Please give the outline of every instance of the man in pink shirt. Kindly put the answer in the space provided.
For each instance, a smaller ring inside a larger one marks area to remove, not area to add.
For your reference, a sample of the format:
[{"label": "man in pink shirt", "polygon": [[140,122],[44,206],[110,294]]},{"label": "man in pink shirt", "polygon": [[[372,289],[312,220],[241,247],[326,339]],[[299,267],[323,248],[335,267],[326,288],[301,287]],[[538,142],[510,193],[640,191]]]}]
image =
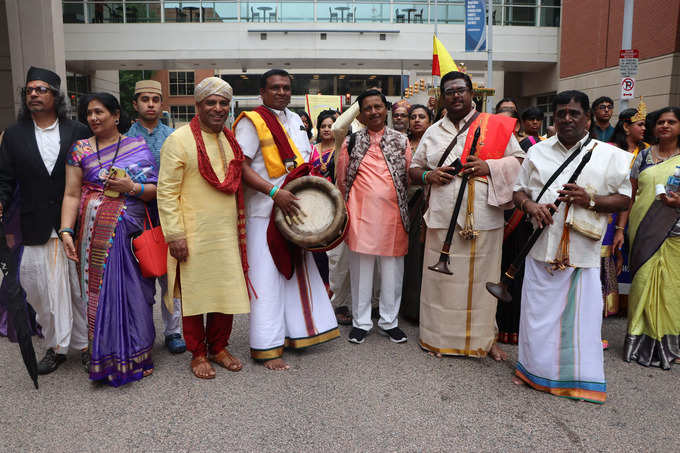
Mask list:
[{"label": "man in pink shirt", "polygon": [[397,327],[402,288],[404,258],[408,249],[408,234],[409,224],[407,200],[408,174],[412,153],[406,135],[384,126],[387,115],[387,101],[383,94],[376,90],[369,90],[360,95],[357,100],[362,120],[367,127],[346,140],[337,159],[336,168],[337,184],[346,199],[350,220],[346,241],[350,252],[350,275],[352,299],[353,328],[349,336],[349,342],[362,344],[373,325],[371,318],[371,301],[374,267],[380,265],[380,298],[379,305],[380,317],[378,324],[381,333],[390,337],[391,341],[398,343],[406,342],[407,338],[403,331]]}]

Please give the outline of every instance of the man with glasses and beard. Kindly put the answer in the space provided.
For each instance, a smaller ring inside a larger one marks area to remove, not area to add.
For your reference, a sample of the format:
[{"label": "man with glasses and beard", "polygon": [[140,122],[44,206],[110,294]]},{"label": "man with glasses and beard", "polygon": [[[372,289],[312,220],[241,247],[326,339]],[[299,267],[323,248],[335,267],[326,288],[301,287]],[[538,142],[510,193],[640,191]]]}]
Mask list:
[{"label": "man with glasses and beard", "polygon": [[16,188],[20,193],[20,223],[24,249],[20,268],[21,283],[27,294],[27,301],[35,310],[48,350],[38,366],[39,374],[47,374],[56,370],[65,360],[70,347],[81,351],[81,363],[89,371],[89,358],[85,307],[81,298],[80,286],[75,263],[68,260],[58,238],[63,234],[74,235],[72,230],[66,229],[59,231],[61,207],[65,186],[65,165],[67,154],[75,141],[89,137],[89,129],[85,125],[69,119],[65,96],[60,91],[60,77],[52,71],[32,66],[28,71],[21,110],[16,124],[7,129],[0,150],[0,215],[8,210],[10,203],[14,202]]}]

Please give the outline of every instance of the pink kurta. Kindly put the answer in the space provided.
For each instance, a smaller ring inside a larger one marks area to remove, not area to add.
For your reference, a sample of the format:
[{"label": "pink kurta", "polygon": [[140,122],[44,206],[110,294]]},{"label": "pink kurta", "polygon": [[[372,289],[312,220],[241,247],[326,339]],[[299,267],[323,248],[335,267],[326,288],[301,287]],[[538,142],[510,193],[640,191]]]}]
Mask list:
[{"label": "pink kurta", "polygon": [[[383,256],[405,256],[408,250],[408,235],[404,228],[400,214],[396,190],[390,173],[380,147],[380,141],[385,130],[376,133],[369,130],[370,145],[359,167],[348,197],[347,204],[350,220],[350,226],[346,239],[349,249],[358,253]],[[344,193],[346,189],[346,176],[348,160],[346,140],[338,158],[336,173],[340,190]],[[411,150],[408,141],[405,153],[407,173],[411,162]]]}]

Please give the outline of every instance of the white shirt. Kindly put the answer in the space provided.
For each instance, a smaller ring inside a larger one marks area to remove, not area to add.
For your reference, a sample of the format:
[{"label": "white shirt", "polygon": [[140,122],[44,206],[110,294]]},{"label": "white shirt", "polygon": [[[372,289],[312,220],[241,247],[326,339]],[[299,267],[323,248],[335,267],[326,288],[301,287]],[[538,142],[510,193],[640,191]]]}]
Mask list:
[{"label": "white shirt", "polygon": [[[285,179],[285,174],[275,179],[269,178],[260,147],[260,142],[254,125],[247,117],[243,117],[237,124],[235,130],[235,136],[246,157],[252,159],[251,168],[264,179],[275,185],[281,186]],[[287,108],[281,111],[269,108],[278,118],[288,135],[294,142],[304,162],[308,162],[311,154],[311,145],[301,119],[298,115]],[[244,190],[246,217],[260,217],[269,218],[273,207],[273,201],[268,195],[255,190],[246,185]]]},{"label": "white shirt", "polygon": [[[410,166],[431,170],[435,169],[445,150],[461,128],[475,114],[474,104],[473,109],[463,118],[456,125],[446,116],[427,129],[423,135],[420,141]],[[445,185],[431,185],[428,209],[424,216],[425,223],[430,228],[448,228],[457,196],[460,189],[462,177],[455,177],[453,182]],[[490,184],[494,184],[494,172],[485,180],[481,178],[475,178],[474,211],[473,216],[475,229],[485,231],[501,228],[504,224],[503,207],[490,203],[494,191],[490,189]],[[460,135],[455,145],[443,165],[450,165],[458,158],[462,156],[469,130]],[[523,158],[524,154],[513,133],[506,146],[504,157]],[[457,220],[458,226],[465,226],[468,191],[466,190],[463,197],[461,209]],[[514,178],[507,184],[512,185]]]},{"label": "white shirt", "polygon": [[60,149],[60,143],[59,122],[58,118],[53,124],[43,129],[41,128],[34,122],[34,128],[37,145],[47,171],[51,174],[57,161]]},{"label": "white shirt", "polygon": [[[586,148],[570,163],[545,192],[539,201],[541,203],[553,203],[559,195],[557,191],[566,184],[587,151],[595,147],[590,160],[583,170],[576,183],[590,193],[601,196],[620,194],[630,197],[632,191],[629,176],[632,154],[598,140],[592,140]],[[588,133],[584,138],[568,150],[555,136],[538,143],[530,148],[522,165],[519,177],[514,187],[514,191],[524,191],[533,201],[537,198],[544,185],[550,177],[572,152],[588,139]],[[564,228],[566,203],[562,203],[553,217],[553,223],[541,235],[528,255],[536,260],[549,263],[555,259]],[[587,268],[599,267],[601,248],[603,237],[598,240],[591,239],[571,229],[569,237],[569,254],[570,262],[574,267]],[[600,222],[606,225],[608,214],[600,214]],[[571,210],[584,208],[572,206]]]}]

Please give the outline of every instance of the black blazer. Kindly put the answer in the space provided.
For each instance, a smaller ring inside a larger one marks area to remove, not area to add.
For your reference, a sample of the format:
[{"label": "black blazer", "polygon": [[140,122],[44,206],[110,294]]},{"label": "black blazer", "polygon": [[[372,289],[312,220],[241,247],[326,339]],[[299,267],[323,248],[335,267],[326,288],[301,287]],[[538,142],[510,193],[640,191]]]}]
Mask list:
[{"label": "black blazer", "polygon": [[47,171],[39,151],[35,135],[34,124],[31,120],[19,122],[6,130],[0,149],[0,201],[3,207],[3,212],[7,212],[16,187],[19,187],[21,202],[20,211],[23,245],[41,245],[48,241],[53,231],[60,228],[61,208],[65,187],[65,167],[68,153],[72,145],[76,141],[90,136],[88,127],[79,122],[68,119],[59,120],[60,151],[51,176]]}]

